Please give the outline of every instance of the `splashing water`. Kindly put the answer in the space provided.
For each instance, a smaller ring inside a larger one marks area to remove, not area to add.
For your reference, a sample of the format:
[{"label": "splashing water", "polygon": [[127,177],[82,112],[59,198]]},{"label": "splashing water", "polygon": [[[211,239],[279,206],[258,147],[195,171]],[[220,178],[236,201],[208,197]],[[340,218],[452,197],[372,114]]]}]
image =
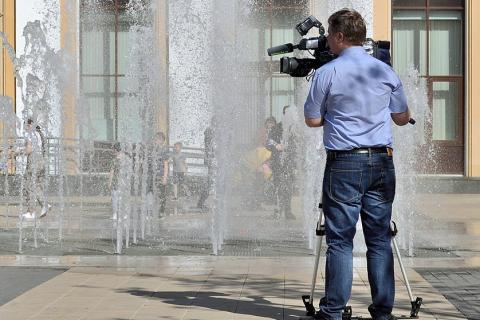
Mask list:
[{"label": "splashing water", "polygon": [[[38,227],[40,239],[48,239],[48,229],[59,230],[58,242],[40,241],[40,247],[50,248],[60,243],[60,252],[92,250],[96,252],[146,254],[139,248],[151,248],[151,252],[171,252],[169,248],[179,248],[188,252],[222,254],[301,254],[313,250],[325,159],[321,129],[308,129],[303,122],[303,104],[309,85],[304,79],[293,79],[295,99],[282,117],[283,143],[287,145],[291,134],[295,137],[294,179],[290,182],[293,189],[292,203],[295,219],[275,218],[276,202],[268,159],[269,155],[260,141],[265,120],[270,114],[266,94],[275,95],[269,89],[272,71],[266,61],[263,32],[267,18],[263,9],[256,1],[192,0],[168,2],[168,50],[160,51],[159,46],[158,18],[163,9],[158,1],[131,0],[120,18],[128,22],[118,37],[124,51],[119,58],[123,76],[114,80],[122,93],[118,98],[118,127],[116,139],[124,156],[119,164],[117,193],[114,197],[108,186],[110,164],[113,158],[113,137],[102,138],[96,123],[99,111],[85,87],[92,83],[83,83],[83,91],[77,92],[77,84],[72,79],[80,72],[65,53],[52,48],[47,30],[55,30],[50,24],[59,17],[52,0],[44,2],[43,19],[27,23],[23,34],[26,40],[25,54],[16,59],[13,49],[4,42],[14,63],[24,108],[21,117],[35,116],[48,135],[58,140],[50,162],[57,165],[51,179],[52,199],[59,210],[32,227],[36,232]],[[426,143],[422,139],[429,118],[425,86],[415,69],[402,78],[416,125],[395,129],[395,159],[398,181],[393,213],[399,225],[401,244],[413,254],[416,173],[421,172],[414,159],[415,150]],[[148,191],[149,162],[155,155],[153,139],[168,121],[168,143],[182,141],[189,158],[185,187],[176,200],[168,193],[166,214],[159,214],[159,191]],[[368,30],[372,30],[372,1],[314,1],[315,14],[323,24],[331,12],[346,6],[356,8],[367,20]],[[62,112],[65,91],[74,92],[76,107],[73,116],[78,139],[68,140],[64,137],[69,115]],[[84,0],[87,11],[80,15],[84,25],[111,22],[111,16],[99,14],[102,1]],[[207,166],[203,161],[204,133],[208,127],[213,135],[212,162]],[[3,98],[0,102],[2,120],[14,123],[9,102]],[[194,208],[204,190],[209,188],[206,210]],[[20,248],[31,224],[18,231]],[[307,3],[298,16],[305,17],[311,14]],[[366,250],[362,240],[355,241],[356,251]],[[168,52],[167,71],[160,62]],[[168,104],[168,119],[159,110]],[[287,23],[292,28],[299,22],[293,19]],[[9,141],[3,139],[4,150]],[[278,61],[273,60],[275,71]]]}]

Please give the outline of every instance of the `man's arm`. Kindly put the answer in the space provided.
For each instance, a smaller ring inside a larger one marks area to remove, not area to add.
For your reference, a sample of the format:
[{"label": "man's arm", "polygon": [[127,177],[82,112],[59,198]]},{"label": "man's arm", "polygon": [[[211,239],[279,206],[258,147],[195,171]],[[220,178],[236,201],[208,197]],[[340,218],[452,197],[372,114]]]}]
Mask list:
[{"label": "man's arm", "polygon": [[407,125],[410,119],[410,112],[407,108],[407,111],[399,113],[391,113],[391,117],[394,123],[399,126],[402,126]]},{"label": "man's arm", "polygon": [[410,118],[410,112],[408,107],[407,102],[406,96],[404,92],[403,85],[399,77],[393,72],[392,84],[394,87],[391,93],[390,100],[389,108],[391,115],[391,117],[395,124],[399,126],[404,126],[409,122]]},{"label": "man's arm", "polygon": [[324,66],[321,68],[316,70],[314,78],[313,78],[309,93],[304,105],[304,114],[305,122],[308,127],[320,127],[324,125],[324,118],[326,114],[326,102],[330,89],[332,78],[335,72],[334,68],[327,68]]},{"label": "man's arm", "polygon": [[308,127],[320,127],[324,125],[324,119],[322,118],[305,118],[305,122]]},{"label": "man's arm", "polygon": [[167,184],[169,169],[169,164],[168,160],[164,160],[163,163],[163,171],[162,184],[165,185]]}]

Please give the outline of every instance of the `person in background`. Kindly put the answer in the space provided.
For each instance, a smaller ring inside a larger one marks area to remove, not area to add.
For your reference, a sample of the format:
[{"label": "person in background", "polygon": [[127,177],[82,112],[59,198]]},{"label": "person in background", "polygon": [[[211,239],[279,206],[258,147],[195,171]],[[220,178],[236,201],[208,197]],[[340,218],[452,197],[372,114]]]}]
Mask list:
[{"label": "person in background", "polygon": [[25,124],[26,126],[25,145],[24,152],[27,157],[27,161],[24,178],[24,191],[25,201],[27,205],[27,212],[22,216],[27,219],[34,219],[36,214],[35,211],[35,203],[38,203],[41,207],[40,219],[41,218],[45,217],[51,207],[47,202],[44,187],[45,187],[46,143],[43,133],[39,125],[34,126],[34,122],[32,119],[28,119]]},{"label": "person in background", "polygon": [[168,150],[166,146],[166,138],[164,132],[159,132],[155,134],[150,152],[147,155],[147,194],[152,192],[152,195],[158,194],[159,214],[161,217],[165,212],[167,192],[167,186],[169,170],[169,163]]},{"label": "person in background", "polygon": [[271,152],[270,165],[272,171],[272,175],[274,190],[274,199],[275,203],[274,218],[280,218],[282,213],[286,219],[295,219],[291,211],[291,192],[288,192],[290,186],[286,182],[286,178],[283,157],[284,146],[282,142],[283,134],[283,128],[281,123],[277,123],[275,117],[269,117],[265,122],[266,136],[265,147]]},{"label": "person in background", "polygon": [[109,173],[109,187],[111,191],[111,195],[112,209],[113,213],[111,219],[116,221],[119,216],[119,211],[124,200],[126,195],[125,193],[129,187],[124,174],[123,173],[127,172],[128,159],[129,155],[124,152],[121,147],[119,143],[115,143],[113,147],[114,153],[114,157],[112,163],[111,169]]},{"label": "person in background", "polygon": [[279,183],[278,193],[279,195],[279,205],[280,215],[284,215],[285,219],[296,219],[292,212],[292,208],[291,203],[294,190],[295,178],[295,173],[297,162],[297,157],[296,153],[297,145],[297,138],[295,132],[294,125],[292,124],[285,126],[286,111],[291,107],[288,105],[283,107],[283,121],[277,125],[282,133],[282,149],[280,154]]},{"label": "person in background", "polygon": [[173,162],[173,176],[174,196],[174,200],[177,200],[179,196],[179,190],[181,191],[184,186],[185,175],[187,172],[186,155],[182,151],[183,144],[180,142],[176,142],[174,145],[174,149],[171,158]]}]

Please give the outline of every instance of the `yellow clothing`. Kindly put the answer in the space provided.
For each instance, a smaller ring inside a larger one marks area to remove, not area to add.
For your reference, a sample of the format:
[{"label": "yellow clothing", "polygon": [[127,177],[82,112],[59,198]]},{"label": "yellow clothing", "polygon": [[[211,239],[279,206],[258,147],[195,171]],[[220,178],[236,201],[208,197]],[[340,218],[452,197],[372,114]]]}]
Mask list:
[{"label": "yellow clothing", "polygon": [[253,171],[258,172],[262,172],[265,178],[270,178],[272,174],[270,167],[265,163],[271,156],[271,151],[270,151],[264,147],[258,147],[246,153],[245,160],[249,168]]}]

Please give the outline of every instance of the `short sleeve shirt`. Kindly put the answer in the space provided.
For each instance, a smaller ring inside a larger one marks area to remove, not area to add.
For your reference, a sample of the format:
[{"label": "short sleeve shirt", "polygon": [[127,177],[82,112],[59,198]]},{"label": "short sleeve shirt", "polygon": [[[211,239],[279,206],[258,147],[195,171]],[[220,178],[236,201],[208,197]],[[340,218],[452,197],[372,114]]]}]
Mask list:
[{"label": "short sleeve shirt", "polygon": [[157,183],[161,180],[164,175],[164,162],[168,160],[168,149],[162,146],[154,145],[147,154],[147,190],[153,190],[153,184]]},{"label": "short sleeve shirt", "polygon": [[172,154],[173,166],[173,171],[176,172],[184,173],[187,172],[186,159],[186,155],[182,152],[177,153],[177,152],[174,151]]},{"label": "short sleeve shirt", "polygon": [[324,118],[324,131],[323,142],[327,150],[348,150],[364,147],[392,147],[391,120],[391,113],[399,113],[407,111],[407,103],[402,83],[398,76],[390,66],[366,53],[363,47],[357,46],[344,49],[337,58],[316,70],[304,108],[305,118]]}]

